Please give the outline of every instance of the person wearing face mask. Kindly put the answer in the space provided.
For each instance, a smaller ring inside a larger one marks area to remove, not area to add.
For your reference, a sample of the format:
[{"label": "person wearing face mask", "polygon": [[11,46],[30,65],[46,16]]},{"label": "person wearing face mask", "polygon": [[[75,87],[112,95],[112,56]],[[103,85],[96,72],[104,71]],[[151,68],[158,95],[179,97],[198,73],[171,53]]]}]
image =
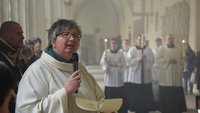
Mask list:
[{"label": "person wearing face mask", "polygon": [[75,21],[71,20],[64,19],[60,19],[54,22],[48,31],[48,42],[49,42],[48,46],[39,59],[29,66],[29,67],[25,72],[19,85],[19,90],[17,95],[16,108],[16,113],[77,113],[96,113],[91,111],[86,111],[82,109],[77,106],[75,101],[76,97],[80,97],[92,100],[96,100],[96,101],[100,100],[105,97],[103,92],[95,80],[92,76],[80,62],[78,64],[78,70],[73,72],[72,54],[76,52],[79,47],[81,38],[81,29]]},{"label": "person wearing face mask", "polygon": [[125,113],[129,112],[127,110],[126,102],[124,99],[124,71],[123,67],[125,66],[126,62],[125,63],[125,58],[122,51],[120,50],[118,40],[117,38],[111,38],[109,44],[109,48],[104,51],[101,58],[100,63],[100,64],[103,70],[104,67],[106,67],[106,70],[104,70],[104,83],[105,89],[104,87],[105,93],[105,98],[109,99],[114,98],[121,98],[123,99],[123,103],[121,108],[119,109],[118,113]]},{"label": "person wearing face mask", "polygon": [[181,49],[177,46],[174,43],[174,39],[173,35],[170,34],[166,36],[166,43],[164,46],[160,47],[157,53],[156,59],[156,63],[159,65],[160,69],[159,86],[159,108],[160,106],[159,110],[163,113],[179,113],[183,112],[187,110],[186,105],[185,97],[183,88],[182,83],[182,79],[181,75],[182,69],[181,70],[182,61],[181,63],[182,59]]}]

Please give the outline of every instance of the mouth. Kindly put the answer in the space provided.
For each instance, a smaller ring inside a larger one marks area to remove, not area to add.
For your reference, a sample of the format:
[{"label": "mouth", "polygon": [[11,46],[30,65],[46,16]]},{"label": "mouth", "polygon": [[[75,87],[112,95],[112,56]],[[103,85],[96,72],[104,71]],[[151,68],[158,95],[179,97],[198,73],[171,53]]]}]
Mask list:
[{"label": "mouth", "polygon": [[74,51],[74,45],[70,44],[69,44],[65,47],[68,49],[73,49]]}]

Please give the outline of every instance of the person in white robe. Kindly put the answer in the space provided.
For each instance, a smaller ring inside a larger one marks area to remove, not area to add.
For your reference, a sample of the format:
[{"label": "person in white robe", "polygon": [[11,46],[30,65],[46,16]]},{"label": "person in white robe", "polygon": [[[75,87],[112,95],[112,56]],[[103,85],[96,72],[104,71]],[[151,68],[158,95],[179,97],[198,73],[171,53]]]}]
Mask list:
[{"label": "person in white robe", "polygon": [[129,66],[127,64],[128,60],[127,55],[130,47],[129,40],[128,39],[124,39],[122,42],[122,49],[121,49],[124,55],[126,61],[126,65],[124,67],[124,81],[127,81],[128,79],[128,77],[129,73],[128,75],[129,70]]},{"label": "person in white robe", "polygon": [[74,72],[73,70],[72,55],[75,51],[76,52],[79,46],[81,37],[81,29],[74,20],[60,19],[53,23],[48,32],[48,38],[49,44],[46,50],[42,53],[41,57],[28,68],[25,72],[19,84],[19,90],[17,95],[16,106],[16,113],[97,113],[95,112],[87,111],[82,109],[77,106],[75,101],[76,97],[79,97],[94,100],[100,100],[105,97],[103,92],[93,77],[87,71],[79,61],[78,66],[78,70]]},{"label": "person in white robe", "polygon": [[136,46],[131,47],[127,55],[128,59],[128,65],[130,66],[129,75],[127,81],[125,81],[126,94],[128,95],[129,110],[133,112],[140,113],[147,113],[156,109],[154,100],[153,96],[152,85],[152,75],[151,69],[153,65],[154,61],[154,58],[152,50],[147,46],[144,45],[145,37],[142,35],[138,35],[136,39]]},{"label": "person in white robe", "polygon": [[182,55],[181,49],[177,46],[174,45],[174,38],[171,34],[166,36],[166,45],[159,48],[158,53],[157,51],[156,63],[159,64],[161,71],[160,69],[159,86],[160,93],[159,96],[160,96],[159,99],[160,108],[159,108],[162,113],[180,113],[186,111],[186,105],[184,93],[182,84],[181,80],[182,81],[181,73],[182,71],[181,67]]},{"label": "person in white robe", "polygon": [[[160,72],[160,67],[159,66],[155,61],[152,68],[152,72],[153,84],[152,83],[153,90],[154,98],[157,108],[159,104],[159,77],[161,73]],[[156,38],[155,42],[156,48],[152,49],[152,50],[154,54],[154,58],[156,59],[158,49],[162,46],[162,39],[158,37],[159,38]]]},{"label": "person in white robe", "polygon": [[123,99],[123,103],[122,106],[118,112],[119,113],[127,113],[126,105],[125,105],[126,103],[124,99],[124,67],[126,63],[125,60],[123,53],[118,47],[117,38],[111,38],[110,42],[109,43],[110,47],[104,51],[101,58],[100,65],[101,65],[103,70],[104,70],[104,74],[105,98],[111,99],[112,98],[121,98]]}]

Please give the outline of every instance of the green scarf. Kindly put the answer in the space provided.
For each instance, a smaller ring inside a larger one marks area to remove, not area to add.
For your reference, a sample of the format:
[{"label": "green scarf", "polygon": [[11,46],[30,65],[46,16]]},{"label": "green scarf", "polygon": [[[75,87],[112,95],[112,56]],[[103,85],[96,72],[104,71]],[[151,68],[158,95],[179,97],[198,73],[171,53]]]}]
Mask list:
[{"label": "green scarf", "polygon": [[48,54],[57,60],[61,62],[72,63],[72,60],[68,61],[67,61],[63,58],[60,56],[54,51],[50,48],[49,47],[46,51],[47,55]]}]

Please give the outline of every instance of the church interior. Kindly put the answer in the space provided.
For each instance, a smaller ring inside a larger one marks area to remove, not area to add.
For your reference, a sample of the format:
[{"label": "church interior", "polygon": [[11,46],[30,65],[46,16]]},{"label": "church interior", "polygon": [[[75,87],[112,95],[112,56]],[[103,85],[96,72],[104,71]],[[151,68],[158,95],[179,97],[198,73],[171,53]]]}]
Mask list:
[{"label": "church interior", "polygon": [[[183,40],[189,43],[191,47],[195,52],[200,51],[200,7],[200,0],[0,0],[0,24],[5,21],[12,20],[20,23],[24,32],[25,39],[30,39],[36,36],[41,38],[42,42],[42,48],[44,49],[48,46],[47,31],[53,22],[59,19],[73,19],[81,26],[82,34],[79,51],[81,61],[95,77],[103,89],[103,73],[99,66],[100,59],[106,44],[105,39],[109,39],[112,37],[118,37],[121,39],[129,39],[131,46],[135,46],[135,39],[138,34],[144,34],[149,43],[149,48],[155,48],[155,38],[160,37],[164,43],[166,35],[171,34],[174,36],[175,44],[181,47],[183,46],[182,42]],[[195,95],[186,95],[186,98],[189,111],[186,113],[194,113],[196,108],[195,99]]]}]

